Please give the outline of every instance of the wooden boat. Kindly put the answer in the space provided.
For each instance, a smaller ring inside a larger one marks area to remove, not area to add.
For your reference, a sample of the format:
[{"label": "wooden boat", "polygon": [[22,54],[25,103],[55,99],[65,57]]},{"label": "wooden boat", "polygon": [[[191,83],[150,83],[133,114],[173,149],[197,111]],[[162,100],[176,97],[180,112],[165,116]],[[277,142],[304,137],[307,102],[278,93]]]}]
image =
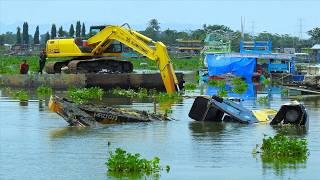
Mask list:
[{"label": "wooden boat", "polygon": [[78,126],[82,127],[91,126],[97,126],[105,124],[132,122],[141,122],[162,121],[166,121],[171,120],[163,115],[153,113],[149,113],[145,111],[131,110],[126,109],[122,108],[116,108],[107,106],[85,105],[80,105],[66,99],[55,96],[51,96],[49,103],[49,109],[54,112],[61,116],[65,121],[69,123],[70,126]]}]

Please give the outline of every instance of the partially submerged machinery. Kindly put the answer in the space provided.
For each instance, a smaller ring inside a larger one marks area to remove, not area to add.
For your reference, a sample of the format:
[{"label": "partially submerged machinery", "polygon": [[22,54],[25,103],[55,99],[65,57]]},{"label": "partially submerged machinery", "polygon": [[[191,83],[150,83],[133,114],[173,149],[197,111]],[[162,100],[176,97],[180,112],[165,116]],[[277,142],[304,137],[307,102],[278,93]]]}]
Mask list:
[{"label": "partially submerged machinery", "polygon": [[87,105],[79,105],[67,100],[68,99],[61,98],[54,96],[50,97],[49,106],[48,104],[50,110],[57,113],[59,115],[71,126],[82,127],[94,127],[106,124],[121,123],[143,122],[160,121],[166,121],[171,120],[165,116],[159,114],[153,113],[148,113],[145,111],[131,110],[120,108],[116,108],[107,106]]},{"label": "partially submerged machinery", "polygon": [[189,113],[189,117],[195,120],[200,121],[232,121],[249,124],[255,123],[259,123],[263,122],[265,123],[270,122],[270,125],[289,124],[301,126],[308,126],[308,116],[305,107],[301,104],[297,102],[282,105],[279,111],[274,110],[270,109],[256,110],[250,110],[245,108],[239,104],[232,101],[228,99],[224,99],[218,96],[206,97],[202,96],[198,96],[195,100]]},{"label": "partially submerged machinery", "polygon": [[122,26],[106,25],[108,26],[94,26],[90,28],[90,38],[86,40],[82,40],[81,38],[59,39],[54,39],[48,40],[46,47],[46,51],[48,58],[72,58],[64,61],[49,62],[46,67],[46,70],[49,74],[65,72],[74,74],[79,73],[96,73],[100,72],[115,73],[129,73],[133,71],[133,67],[132,62],[121,60],[122,46],[125,45],[151,60],[156,61],[158,65],[163,82],[167,92],[171,93],[179,90],[178,82],[166,47],[162,42],[156,42],[140,33],[129,28]]}]

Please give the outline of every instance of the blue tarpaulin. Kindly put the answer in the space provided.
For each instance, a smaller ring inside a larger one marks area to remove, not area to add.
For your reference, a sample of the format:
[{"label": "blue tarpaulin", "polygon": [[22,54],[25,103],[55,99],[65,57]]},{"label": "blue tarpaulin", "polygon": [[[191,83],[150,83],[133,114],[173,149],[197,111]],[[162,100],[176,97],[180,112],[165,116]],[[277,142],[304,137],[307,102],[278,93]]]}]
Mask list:
[{"label": "blue tarpaulin", "polygon": [[208,66],[208,72],[209,76],[217,76],[229,73],[233,74],[233,75],[245,78],[247,82],[251,82],[252,81],[252,77],[256,66],[256,60],[255,58],[247,57],[225,57],[217,55],[211,54],[206,55],[206,59]]}]

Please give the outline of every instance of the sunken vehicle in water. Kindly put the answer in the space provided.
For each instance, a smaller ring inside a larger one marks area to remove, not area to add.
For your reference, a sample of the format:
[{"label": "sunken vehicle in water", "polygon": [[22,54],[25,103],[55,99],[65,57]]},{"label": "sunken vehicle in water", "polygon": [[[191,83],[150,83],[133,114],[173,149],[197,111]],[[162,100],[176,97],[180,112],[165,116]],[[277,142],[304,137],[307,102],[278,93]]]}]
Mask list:
[{"label": "sunken vehicle in water", "polygon": [[283,104],[278,111],[271,109],[254,110],[250,110],[235,102],[231,100],[222,98],[218,96],[207,97],[203,96],[197,96],[193,104],[189,113],[189,117],[197,121],[212,121],[225,122],[229,121],[243,123],[247,124],[258,123],[268,123],[271,125],[279,125],[288,124],[308,127],[309,120],[307,112],[303,104],[296,102],[289,103],[287,104]]},{"label": "sunken vehicle in water", "polygon": [[49,106],[48,104],[50,110],[57,113],[59,115],[71,126],[84,127],[94,127],[106,124],[123,123],[141,122],[162,121],[166,121],[171,120],[164,115],[153,113],[149,113],[145,111],[134,110],[132,109],[117,108],[108,106],[90,105],[85,105],[77,104],[64,98],[62,98],[55,96],[50,96]]}]

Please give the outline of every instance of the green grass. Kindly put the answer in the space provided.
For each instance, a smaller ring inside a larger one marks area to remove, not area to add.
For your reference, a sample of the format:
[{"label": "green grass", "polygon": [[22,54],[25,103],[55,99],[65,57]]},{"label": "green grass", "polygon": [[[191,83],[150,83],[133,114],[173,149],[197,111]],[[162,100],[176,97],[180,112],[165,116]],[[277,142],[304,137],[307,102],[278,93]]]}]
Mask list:
[{"label": "green grass", "polygon": [[93,87],[89,88],[82,88],[78,89],[76,88],[72,88],[68,89],[67,94],[68,97],[73,101],[78,104],[82,104],[92,100],[101,100],[104,93],[104,90],[98,87]]},{"label": "green grass", "polygon": [[[174,57],[171,57],[171,61],[175,70],[195,70],[199,69],[200,65],[200,63],[199,56],[194,56],[189,59],[178,59]],[[134,69],[141,69],[158,70],[158,67],[156,61],[150,60],[146,58],[130,58],[129,61],[131,61],[133,63]]]},{"label": "green grass", "polygon": [[[37,56],[0,56],[0,74],[19,74],[20,72],[20,65],[22,62],[22,60],[26,60],[29,66],[29,73],[38,73],[39,67],[39,57]],[[50,59],[50,61],[56,61],[63,60],[60,58],[53,58],[55,59]],[[65,57],[64,59],[66,59]]]},{"label": "green grass", "polygon": [[[138,153],[134,154],[129,153],[124,150],[120,148],[117,148],[114,152],[110,152],[106,163],[108,173],[111,174],[116,174],[121,177],[122,176],[126,176],[134,174],[139,176],[140,175],[147,175],[147,176],[156,174],[157,175],[161,174],[160,173],[163,169],[163,167],[159,165],[160,161],[160,157],[155,157],[150,160],[140,157],[142,156]],[[170,166],[167,165],[166,167],[167,173],[170,169]]]},{"label": "green grass", "polygon": [[[19,70],[22,60],[26,60],[29,65],[29,72],[32,73],[37,73],[39,69],[39,57],[37,56],[0,56],[0,74],[19,74]],[[194,70],[199,68],[200,60],[199,61],[199,56],[195,56],[189,59],[181,59],[171,58],[171,60],[175,70]],[[142,69],[155,70],[159,70],[156,61],[150,60],[146,58],[132,58],[128,60],[133,63],[134,69]],[[52,58],[47,60],[47,62],[50,61],[60,61],[68,58]]]}]

